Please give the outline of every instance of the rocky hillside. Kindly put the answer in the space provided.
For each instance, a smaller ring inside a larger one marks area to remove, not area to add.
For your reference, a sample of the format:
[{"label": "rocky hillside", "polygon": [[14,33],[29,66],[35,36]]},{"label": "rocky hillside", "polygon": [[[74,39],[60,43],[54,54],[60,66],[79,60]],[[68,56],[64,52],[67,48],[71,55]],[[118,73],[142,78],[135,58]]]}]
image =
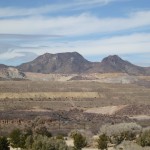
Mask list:
[{"label": "rocky hillside", "polygon": [[150,67],[143,67],[137,66],[129,62],[122,59],[118,56],[116,55],[112,55],[107,57],[102,60],[102,62],[91,62],[87,60],[77,52],[69,52],[65,53],[51,54],[47,53],[38,57],[34,60],[30,62],[22,64],[21,65],[17,67],[20,71],[27,72],[46,73],[44,74],[53,73],[67,74],[90,73],[115,73],[113,72],[122,73],[126,73],[130,75],[150,75]]},{"label": "rocky hillside", "polygon": [[21,72],[17,69],[13,67],[11,67],[4,65],[1,64],[0,67],[0,80],[16,79],[21,79],[25,78],[25,74],[22,72]]},{"label": "rocky hillside", "polygon": [[91,68],[91,62],[90,62],[83,58],[80,54],[76,52],[71,52],[73,53],[65,53],[51,54],[47,53],[43,55],[40,56],[34,60],[30,62],[22,64],[23,65],[18,66],[19,70],[23,71],[24,72],[30,72],[47,73],[60,73],[67,74],[80,73],[85,72]]},{"label": "rocky hillside", "polygon": [[114,72],[126,73],[130,75],[150,75],[150,68],[143,67],[137,66],[131,63],[120,58],[120,57],[116,55],[112,55],[110,56],[109,56],[103,59],[101,63],[99,63],[95,64],[93,68],[92,67],[91,72],[107,73]]}]

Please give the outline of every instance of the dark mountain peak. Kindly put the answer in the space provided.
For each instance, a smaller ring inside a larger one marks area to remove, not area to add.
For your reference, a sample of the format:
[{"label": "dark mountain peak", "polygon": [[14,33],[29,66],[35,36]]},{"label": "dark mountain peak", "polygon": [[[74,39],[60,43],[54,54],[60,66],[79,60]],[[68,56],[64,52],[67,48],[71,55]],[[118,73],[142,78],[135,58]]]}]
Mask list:
[{"label": "dark mountain peak", "polygon": [[18,67],[21,71],[28,72],[32,72],[49,73],[81,73],[88,69],[91,65],[89,61],[86,60],[83,56],[76,52],[67,52],[65,53],[58,53],[54,54],[46,53],[38,57],[34,60],[31,62],[26,63],[19,66]]},{"label": "dark mountain peak", "polygon": [[0,64],[0,69],[4,69],[9,67],[3,64]]},{"label": "dark mountain peak", "polygon": [[148,74],[147,73],[147,71],[142,67],[137,66],[125,60],[124,60],[117,55],[111,55],[103,59],[100,66],[101,70],[101,72],[119,72],[126,73],[132,75]]},{"label": "dark mountain peak", "polygon": [[83,56],[76,52],[66,52],[64,53],[55,53],[57,54],[46,53],[36,58],[35,60],[40,59],[38,58],[45,59],[49,59],[53,58],[57,59],[62,58],[67,59],[72,57],[79,58],[83,58]]},{"label": "dark mountain peak", "polygon": [[25,63],[17,67],[20,71],[27,72],[48,73],[60,73],[64,74],[89,73],[110,73],[114,72],[125,73],[133,75],[145,75],[150,74],[150,70],[146,68],[146,69],[142,67],[137,67],[139,66],[134,65],[129,62],[122,59],[117,55],[111,55],[103,59],[101,63],[96,62],[94,63],[87,60],[81,55],[79,53],[75,52],[68,52],[64,53],[58,53],[54,54],[46,53],[38,57],[32,61],[27,63]]},{"label": "dark mountain peak", "polygon": [[114,63],[123,62],[125,60],[123,60],[117,55],[109,55],[109,56],[104,58],[102,61],[102,63]]}]

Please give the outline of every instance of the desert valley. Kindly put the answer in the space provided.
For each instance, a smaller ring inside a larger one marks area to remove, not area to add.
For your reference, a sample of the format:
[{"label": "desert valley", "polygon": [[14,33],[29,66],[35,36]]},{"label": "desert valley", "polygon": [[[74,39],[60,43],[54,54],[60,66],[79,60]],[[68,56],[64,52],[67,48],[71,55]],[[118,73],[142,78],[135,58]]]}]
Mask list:
[{"label": "desert valley", "polygon": [[22,129],[30,128],[33,130],[43,127],[45,127],[55,136],[59,134],[66,136],[71,132],[76,130],[85,132],[90,136],[89,138],[99,134],[100,128],[105,125],[113,125],[121,123],[135,123],[139,125],[143,128],[148,128],[150,125],[150,68],[136,66],[122,59],[118,55],[109,56],[101,61],[103,62],[91,62],[82,57],[79,53],[75,52],[70,53],[45,54],[29,62],[16,67],[0,65],[0,128],[0,135],[7,135],[11,133],[11,131],[17,128]]}]

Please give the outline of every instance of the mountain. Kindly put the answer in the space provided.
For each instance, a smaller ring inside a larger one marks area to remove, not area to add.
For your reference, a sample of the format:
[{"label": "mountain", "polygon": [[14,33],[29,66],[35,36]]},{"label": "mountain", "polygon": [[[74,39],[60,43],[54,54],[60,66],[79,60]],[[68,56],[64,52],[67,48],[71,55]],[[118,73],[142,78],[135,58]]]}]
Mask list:
[{"label": "mountain", "polygon": [[9,67],[3,64],[0,64],[0,70],[3,69],[7,68]]},{"label": "mountain", "polygon": [[120,58],[119,56],[115,55],[111,55],[103,59],[102,62],[91,62],[87,60],[77,52],[69,52],[65,53],[51,54],[47,53],[38,57],[32,61],[27,63],[21,64],[21,65],[17,67],[20,71],[27,72],[45,73],[46,74],[50,73],[69,74],[89,73],[114,73],[112,72],[126,73],[130,75],[150,75],[150,68],[137,66],[131,63]]},{"label": "mountain", "polygon": [[126,73],[130,75],[150,75],[150,68],[143,67],[137,66],[131,63],[120,58],[119,56],[115,55],[111,55],[103,59],[101,63],[96,64],[93,68],[93,71],[96,72],[96,71],[102,73],[108,73],[115,72]]},{"label": "mountain", "polygon": [[21,79],[25,78],[25,74],[24,73],[19,71],[18,69],[14,67],[10,67],[2,64],[0,64],[0,80],[16,79]]},{"label": "mountain", "polygon": [[83,58],[79,53],[75,52],[69,52],[65,53],[51,54],[47,53],[38,57],[34,60],[30,62],[22,64],[23,65],[18,66],[18,69],[24,72],[30,72],[47,73],[60,73],[69,74],[78,73],[82,73],[88,70],[91,66],[91,62],[90,62]]}]

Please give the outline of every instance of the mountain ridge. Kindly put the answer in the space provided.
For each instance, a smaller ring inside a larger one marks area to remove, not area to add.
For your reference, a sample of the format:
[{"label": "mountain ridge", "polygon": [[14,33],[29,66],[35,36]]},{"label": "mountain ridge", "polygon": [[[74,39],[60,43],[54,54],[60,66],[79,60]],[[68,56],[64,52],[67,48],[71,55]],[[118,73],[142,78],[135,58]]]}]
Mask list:
[{"label": "mountain ridge", "polygon": [[65,53],[55,53],[57,54],[46,53],[42,55],[39,56],[30,62],[24,63],[16,67],[19,71],[24,72],[31,72],[49,74],[49,73],[58,74],[69,74],[92,73],[116,73],[114,72],[121,73],[126,73],[130,75],[150,75],[150,67],[141,67],[133,64],[125,60],[124,60],[117,55],[108,55],[110,56],[104,58],[101,62],[92,62],[87,60],[80,54],[76,52],[67,52]]}]

